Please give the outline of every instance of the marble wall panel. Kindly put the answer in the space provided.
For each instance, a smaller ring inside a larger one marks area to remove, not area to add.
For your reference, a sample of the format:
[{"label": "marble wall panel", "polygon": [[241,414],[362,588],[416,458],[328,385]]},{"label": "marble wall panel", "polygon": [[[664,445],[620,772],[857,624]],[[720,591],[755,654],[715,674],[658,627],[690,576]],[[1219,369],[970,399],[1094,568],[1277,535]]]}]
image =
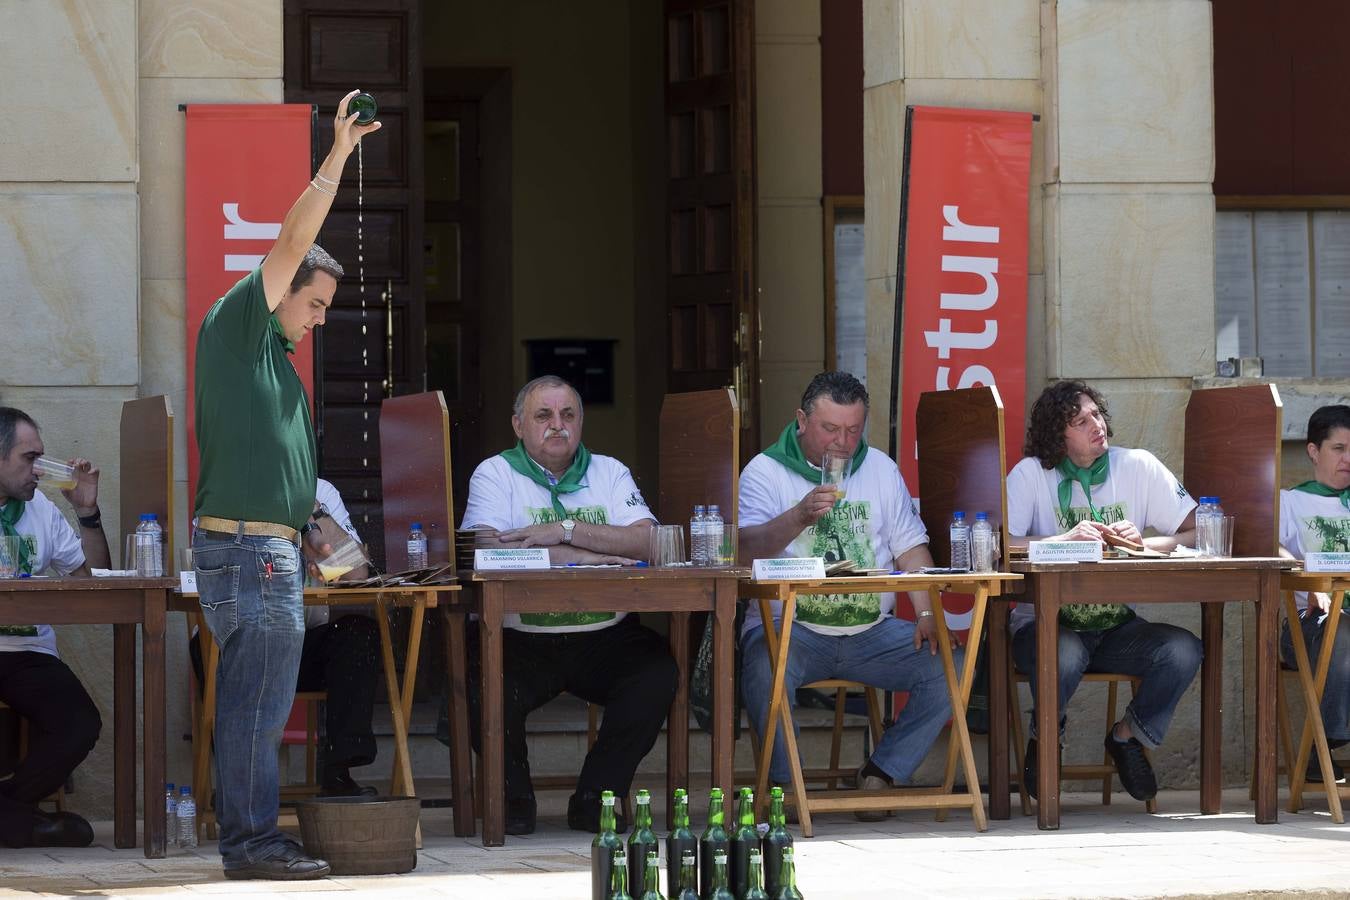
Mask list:
[{"label": "marble wall panel", "polygon": [[760,361],[813,360],[818,372],[823,362],[824,345],[823,228],[821,207],[814,205],[761,205],[758,210],[760,311],[762,324]]},{"label": "marble wall panel", "polygon": [[864,180],[867,224],[864,236],[864,272],[868,279],[895,275],[898,232],[900,189],[902,177],[906,90],[905,82],[897,81],[864,90]]},{"label": "marble wall panel", "polygon": [[1060,179],[1065,182],[1212,182],[1214,172],[1213,101],[1213,54],[1209,0],[1162,0],[1153,3],[1134,0],[1059,0],[1056,23],[1058,115]]},{"label": "marble wall panel", "polygon": [[132,182],[137,181],[136,0],[13,0],[0,5],[0,34],[6,35],[0,58],[0,82],[8,86],[6,118],[11,124],[0,144],[0,181]]},{"label": "marble wall panel", "polygon": [[27,385],[135,385],[139,379],[137,325],[137,196],[129,190],[120,188],[72,193],[0,193],[0,295],[19,317],[10,320],[15,327],[0,329],[0,383]]},{"label": "marble wall panel", "polygon": [[277,0],[194,0],[190,4],[179,0],[140,0],[139,31],[139,75],[147,77],[281,78],[283,50],[282,25],[282,4]]},{"label": "marble wall panel", "polygon": [[904,0],[904,77],[1037,79],[1040,74],[1040,43],[1039,0]]},{"label": "marble wall panel", "polygon": [[761,42],[756,46],[756,127],[760,138],[757,142],[757,177],[759,198],[808,197],[819,199],[822,192],[822,150],[820,141],[800,139],[807,135],[819,135],[821,131],[821,76],[819,43]]}]

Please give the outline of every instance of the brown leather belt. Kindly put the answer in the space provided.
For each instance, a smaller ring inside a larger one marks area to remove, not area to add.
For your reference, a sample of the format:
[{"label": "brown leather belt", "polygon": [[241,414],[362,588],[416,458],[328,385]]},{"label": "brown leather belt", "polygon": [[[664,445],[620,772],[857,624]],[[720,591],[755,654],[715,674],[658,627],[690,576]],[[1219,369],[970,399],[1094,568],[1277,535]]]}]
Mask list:
[{"label": "brown leather belt", "polygon": [[266,536],[277,537],[296,542],[299,532],[291,527],[274,523],[236,520],[202,515],[197,518],[198,529],[227,534],[241,534],[255,536]]}]

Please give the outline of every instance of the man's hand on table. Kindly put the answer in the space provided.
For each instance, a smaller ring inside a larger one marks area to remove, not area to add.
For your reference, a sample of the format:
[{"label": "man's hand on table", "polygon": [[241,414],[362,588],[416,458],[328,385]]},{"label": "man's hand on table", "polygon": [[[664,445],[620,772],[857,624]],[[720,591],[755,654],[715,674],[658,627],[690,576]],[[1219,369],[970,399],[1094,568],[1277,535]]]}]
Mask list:
[{"label": "man's hand on table", "polygon": [[497,532],[496,539],[503,544],[510,544],[521,547],[549,547],[556,546],[562,543],[563,529],[561,522],[547,522],[507,531]]}]

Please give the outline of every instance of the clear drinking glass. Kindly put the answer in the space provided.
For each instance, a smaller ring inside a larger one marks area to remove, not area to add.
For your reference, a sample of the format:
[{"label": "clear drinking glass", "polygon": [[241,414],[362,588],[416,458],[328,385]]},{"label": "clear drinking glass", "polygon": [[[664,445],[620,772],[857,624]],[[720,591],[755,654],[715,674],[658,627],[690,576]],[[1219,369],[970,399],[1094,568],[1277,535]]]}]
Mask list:
[{"label": "clear drinking glass", "polygon": [[368,564],[369,560],[361,546],[345,532],[339,529],[333,540],[329,542],[332,553],[317,562],[320,575],[325,582],[335,581],[355,568]]},{"label": "clear drinking glass", "polygon": [[716,557],[713,564],[717,566],[726,567],[736,566],[737,561],[738,527],[733,523],[728,522],[724,524],[720,546],[714,549]]},{"label": "clear drinking glass", "polygon": [[59,489],[70,490],[76,486],[75,471],[73,467],[56,459],[47,456],[43,456],[34,461],[33,470],[42,480]]},{"label": "clear drinking glass", "polygon": [[838,501],[846,497],[846,483],[849,473],[850,457],[837,452],[827,450],[823,453],[821,468],[822,472],[821,485],[834,485]]},{"label": "clear drinking glass", "polygon": [[1215,542],[1214,555],[1227,558],[1232,558],[1233,543],[1235,527],[1235,516],[1229,515],[1214,518],[1214,536]]},{"label": "clear drinking glass", "polygon": [[681,566],[686,564],[683,526],[678,524],[671,525],[656,525],[650,530],[648,564],[659,567]]},{"label": "clear drinking glass", "polygon": [[0,536],[0,578],[16,578],[19,574],[20,548],[22,538],[13,536]]}]

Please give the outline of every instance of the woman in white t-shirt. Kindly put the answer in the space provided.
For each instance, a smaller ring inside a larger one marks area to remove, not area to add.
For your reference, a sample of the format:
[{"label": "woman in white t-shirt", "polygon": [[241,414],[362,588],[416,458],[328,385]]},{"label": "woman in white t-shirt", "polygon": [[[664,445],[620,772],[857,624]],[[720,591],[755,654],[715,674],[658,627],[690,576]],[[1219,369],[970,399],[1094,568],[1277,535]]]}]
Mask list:
[{"label": "woman in white t-shirt", "polygon": [[[1046,388],[1031,409],[1023,458],[1007,477],[1010,545],[1023,546],[1035,539],[1101,541],[1117,536],[1165,552],[1194,542],[1193,500],[1172,473],[1148,451],[1109,447],[1110,419],[1103,397],[1082,381],[1063,381]],[[1156,748],[1162,742],[1180,699],[1197,672],[1203,655],[1200,640],[1183,628],[1144,620],[1125,602],[1114,604],[1066,604],[1060,611],[1058,654],[1060,728],[1065,723],[1063,710],[1086,672],[1111,671],[1139,676],[1142,680],[1123,716],[1104,736],[1104,746],[1115,762],[1123,786],[1135,799],[1148,800],[1157,793],[1156,779],[1143,748]],[[1033,606],[1020,603],[1012,620],[1012,655],[1017,668],[1031,677],[1034,686],[1037,668]],[[1037,784],[1035,714],[1023,778],[1033,795]],[[1143,532],[1150,529],[1157,534],[1144,538]]]},{"label": "woman in white t-shirt", "polygon": [[[1306,449],[1316,477],[1280,493],[1280,541],[1283,552],[1302,560],[1307,552],[1350,552],[1350,406],[1335,405],[1318,408],[1308,422]],[[1336,642],[1320,706],[1328,743],[1333,750],[1350,742],[1350,622],[1350,617],[1340,616]],[[1311,661],[1317,659],[1325,639],[1324,627],[1331,602],[1344,602],[1323,593],[1314,593],[1311,604],[1307,592],[1297,594],[1300,624]],[[1283,658],[1289,666],[1297,665],[1287,621],[1280,636]],[[1321,783],[1323,778],[1316,756],[1309,761],[1306,780]],[[1340,764],[1332,763],[1337,784],[1345,780]]]}]

